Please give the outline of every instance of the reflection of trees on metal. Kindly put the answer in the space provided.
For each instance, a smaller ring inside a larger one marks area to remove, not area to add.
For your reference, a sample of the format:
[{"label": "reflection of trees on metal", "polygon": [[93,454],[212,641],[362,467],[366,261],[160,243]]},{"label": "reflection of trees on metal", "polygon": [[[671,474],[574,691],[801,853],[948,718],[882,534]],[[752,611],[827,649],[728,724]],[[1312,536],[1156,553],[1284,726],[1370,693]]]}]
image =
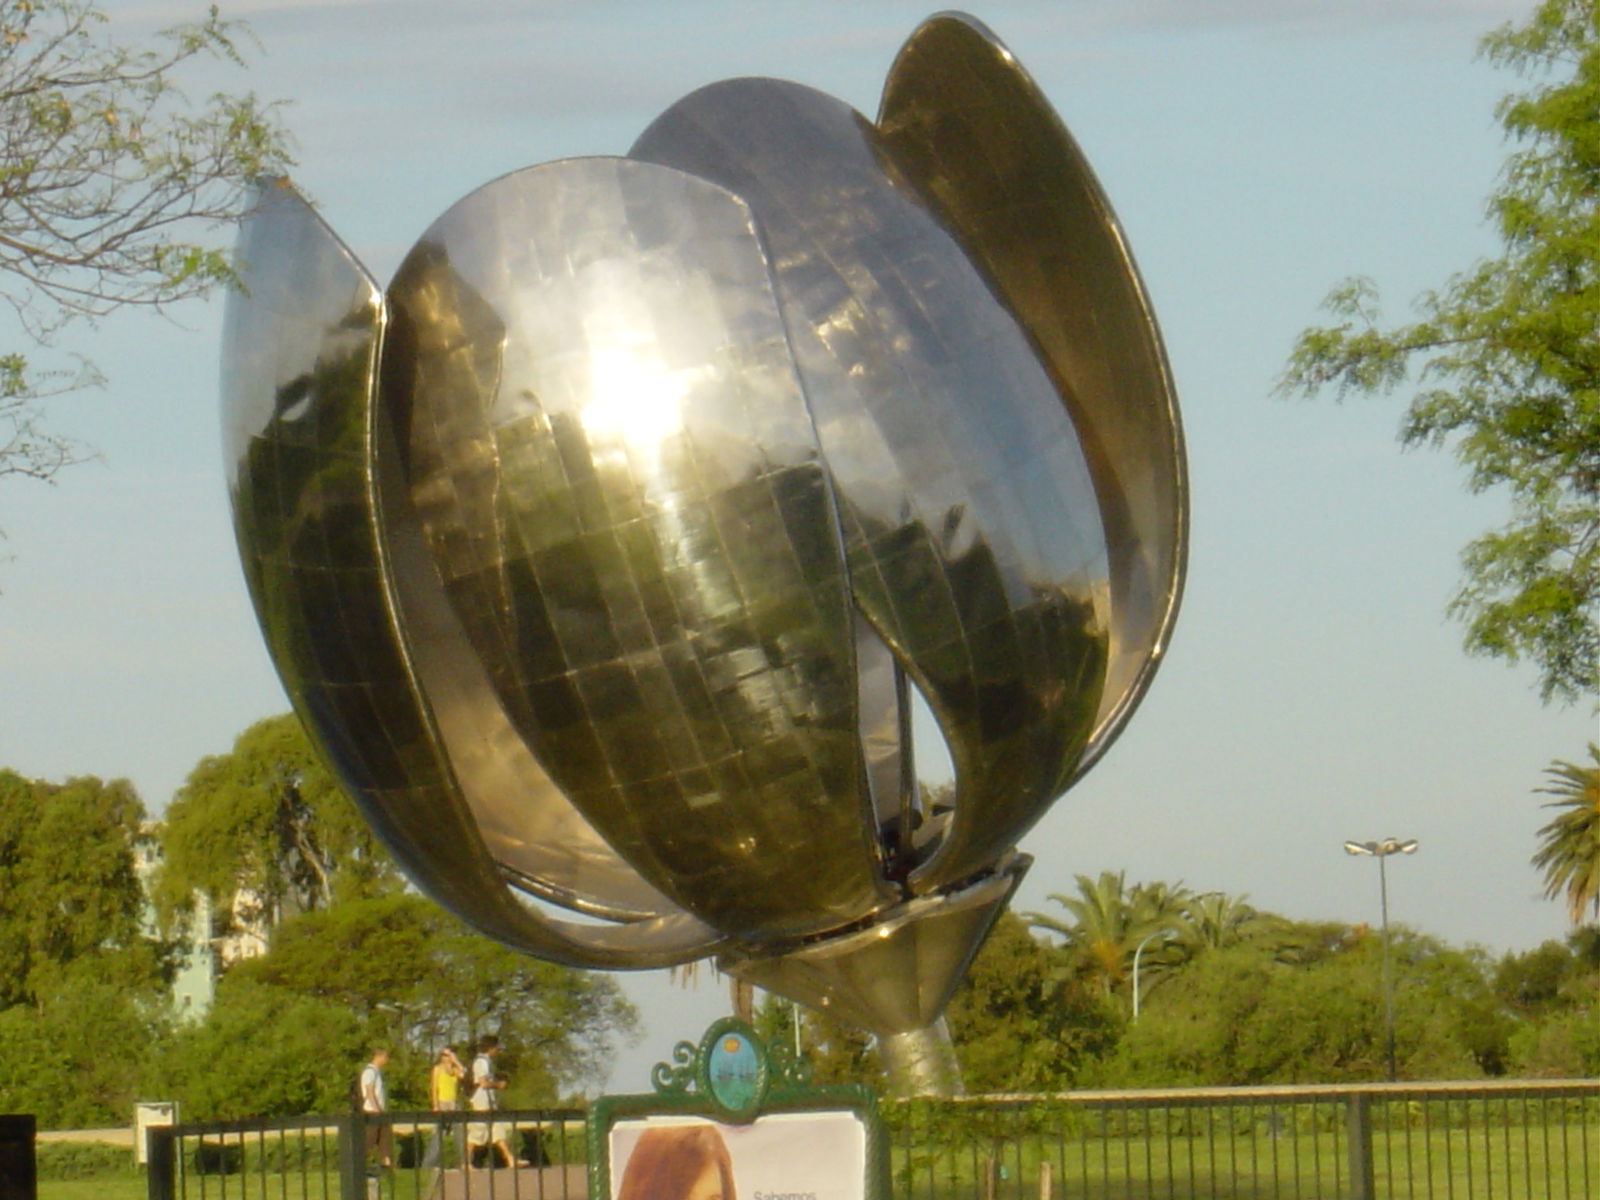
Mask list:
[{"label": "reflection of trees on metal", "polygon": [[[657,119],[626,157],[567,160],[515,172],[472,193],[434,222],[384,293],[289,186],[266,186],[240,246],[247,289],[230,305],[225,375],[236,528],[264,631],[297,708],[373,824],[421,887],[494,937],[564,963],[604,967],[657,966],[717,953],[734,972],[895,1038],[929,1027],[1026,864],[1015,843],[1115,737],[1145,689],[1175,613],[1185,544],[1185,486],[1176,410],[1153,320],[1114,219],[1079,152],[1024,71],[976,21],[946,14],[918,29],[892,68],[877,125],[823,94],[776,80],[731,80],[696,91]],[[925,804],[910,759],[911,688],[926,698],[955,763],[954,803]]]}]

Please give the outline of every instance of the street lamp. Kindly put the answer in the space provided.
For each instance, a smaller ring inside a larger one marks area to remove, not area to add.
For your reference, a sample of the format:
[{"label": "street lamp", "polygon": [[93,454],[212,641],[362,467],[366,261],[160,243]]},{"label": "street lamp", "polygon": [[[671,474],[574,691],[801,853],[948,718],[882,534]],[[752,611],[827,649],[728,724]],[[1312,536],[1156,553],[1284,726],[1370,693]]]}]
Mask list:
[{"label": "street lamp", "polygon": [[1168,941],[1176,936],[1172,930],[1159,930],[1148,935],[1138,943],[1133,960],[1132,1001],[1132,1021],[1137,1021],[1140,1009],[1140,961],[1144,947],[1152,940]]},{"label": "street lamp", "polygon": [[1399,840],[1390,836],[1382,841],[1344,842],[1343,847],[1349,855],[1376,857],[1379,865],[1383,952],[1382,969],[1384,997],[1388,1078],[1392,1083],[1396,1078],[1396,1062],[1392,976],[1391,972],[1386,873],[1385,859],[1394,853],[1413,854],[1419,846],[1416,839]]}]

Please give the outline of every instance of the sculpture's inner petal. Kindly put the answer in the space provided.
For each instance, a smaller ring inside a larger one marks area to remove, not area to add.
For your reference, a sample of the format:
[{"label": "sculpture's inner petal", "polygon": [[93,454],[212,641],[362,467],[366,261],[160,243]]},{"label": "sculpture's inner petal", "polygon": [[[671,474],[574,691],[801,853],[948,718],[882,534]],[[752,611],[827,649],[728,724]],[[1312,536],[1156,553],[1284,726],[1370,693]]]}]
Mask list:
[{"label": "sculpture's inner petal", "polygon": [[619,159],[582,159],[536,167],[499,180],[456,204],[420,241],[390,288],[395,330],[385,354],[384,401],[402,431],[404,476],[450,605],[513,726],[559,786],[621,855],[677,902],[731,933],[802,936],[861,918],[893,900],[880,878],[858,732],[852,625],[836,513],[749,209],[721,188],[671,169]]},{"label": "sculpture's inner petal", "polygon": [[1101,694],[1107,648],[1108,567],[1099,507],[1074,429],[1028,338],[916,191],[899,182],[872,125],[838,101],[793,83],[746,79],[710,85],[674,105],[644,133],[629,154],[691,171],[733,190],[751,205],[766,240],[789,337],[839,500],[854,599],[922,687],[951,747],[958,783],[956,812],[945,836],[912,877],[918,888],[934,888],[983,870],[1019,838],[1065,785],[1089,735]]},{"label": "sculpture's inner petal", "polygon": [[1153,314],[1119,225],[1086,159],[1025,70],[982,24],[959,13],[931,17],[907,40],[887,79],[878,124],[896,164],[970,250],[1038,346],[1080,435],[1100,501],[1109,552],[1111,625],[1107,682],[1080,775],[1114,739],[1148,686],[1177,612],[1186,547],[1187,487],[1176,399]]}]

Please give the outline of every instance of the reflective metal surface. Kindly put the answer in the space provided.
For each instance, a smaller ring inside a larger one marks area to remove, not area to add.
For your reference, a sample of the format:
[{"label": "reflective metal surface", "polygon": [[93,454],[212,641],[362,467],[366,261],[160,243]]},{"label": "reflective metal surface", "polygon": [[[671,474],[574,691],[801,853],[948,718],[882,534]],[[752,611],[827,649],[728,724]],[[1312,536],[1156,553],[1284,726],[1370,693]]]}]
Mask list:
[{"label": "reflective metal surface", "polygon": [[[457,204],[424,235],[389,289],[395,327],[385,354],[384,401],[401,426],[408,487],[446,595],[519,738],[610,845],[664,893],[736,937],[797,937],[828,930],[894,902],[881,874],[858,744],[851,617],[825,473],[748,207],[730,192],[679,171],[623,159],[588,158],[535,167],[494,182]],[[525,795],[504,792],[493,801],[503,822],[528,806]],[[792,863],[820,843],[830,850],[800,875]]]},{"label": "reflective metal surface", "polygon": [[899,168],[972,254],[1035,343],[1068,411],[1094,480],[1110,567],[1108,670],[1091,740],[1072,777],[1080,776],[1107,748],[1144,694],[1177,615],[1187,546],[1187,480],[1176,398],[1151,307],[1116,217],[1080,149],[1022,65],[982,23],[962,13],[943,13],[922,24],[898,54],[885,86],[877,124]]},{"label": "reflective metal surface", "polygon": [[788,996],[883,1036],[920,1030],[937,1021],[987,933],[1032,862],[1027,855],[1012,855],[971,886],[908,901],[888,918],[855,931],[769,954],[728,952],[719,961],[720,967],[769,991]]},{"label": "reflective metal surface", "polygon": [[[718,953],[729,970],[874,1029],[919,1078],[945,1075],[925,1037],[1025,866],[1016,842],[1115,736],[1146,687],[1177,609],[1186,533],[1181,434],[1155,325],[1116,223],[1081,155],[1024,71],[977,21],[946,13],[916,31],[892,68],[878,124],[800,84],[750,78],[709,85],[667,109],[623,158],[582,158],[527,168],[472,192],[426,230],[384,295],[288,185],[271,184],[245,227],[224,355],[234,505],[241,549],[267,641],[300,714],[379,834],[428,893],[500,940],[575,966],[651,966]],[[910,716],[913,694],[925,697],[956,766],[954,803],[930,809],[916,787]]]},{"label": "reflective metal surface", "polygon": [[[404,520],[379,525],[379,483],[394,455],[381,450],[389,434],[371,401],[385,319],[380,292],[350,254],[290,187],[264,184],[242,233],[238,257],[249,288],[230,297],[224,341],[225,442],[236,528],[245,572],[269,648],[297,710],[334,770],[407,873],[435,899],[501,940],[572,965],[621,967],[683,961],[712,951],[726,939],[668,904],[625,925],[603,926],[549,921],[513,899],[487,846],[504,851],[506,839],[465,804],[413,663],[390,588],[398,563],[414,584],[425,584],[428,569],[409,553]],[[526,840],[551,827],[543,852],[557,861],[606,857],[611,875],[629,870],[574,817],[540,811],[530,803],[516,834]],[[538,789],[538,774],[515,778],[524,756],[484,753],[480,743],[494,735],[492,708],[480,700],[471,716],[481,723],[460,733],[456,743],[493,763],[501,778],[474,782],[515,786],[550,805],[562,798],[553,788]],[[444,644],[432,628],[412,628],[410,641],[434,656]],[[460,698],[435,690],[431,698],[458,707]]]},{"label": "reflective metal surface", "polygon": [[922,689],[947,739],[956,771],[956,808],[948,825],[915,833],[910,873],[920,891],[967,878],[1009,848],[1063,788],[1092,729],[1105,673],[1107,567],[1095,493],[1068,416],[1025,335],[963,251],[915,193],[897,186],[876,130],[846,106],[816,91],[779,80],[741,79],[710,85],[673,106],[643,134],[630,153],[714,179],[750,202],[766,238],[791,344],[839,502],[854,601]]},{"label": "reflective metal surface", "polygon": [[886,1075],[892,1082],[891,1094],[904,1095],[961,1096],[966,1093],[946,1020],[942,1017],[920,1029],[880,1035],[877,1040],[877,1049]]}]

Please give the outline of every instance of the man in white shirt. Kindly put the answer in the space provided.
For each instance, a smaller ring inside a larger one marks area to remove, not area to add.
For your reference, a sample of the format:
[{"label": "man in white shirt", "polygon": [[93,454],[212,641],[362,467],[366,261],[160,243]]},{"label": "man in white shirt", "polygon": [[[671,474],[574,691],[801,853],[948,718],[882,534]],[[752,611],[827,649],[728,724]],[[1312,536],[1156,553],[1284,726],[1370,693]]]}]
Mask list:
[{"label": "man in white shirt", "polygon": [[[387,1048],[378,1047],[373,1049],[371,1057],[362,1070],[360,1078],[361,1110],[370,1118],[387,1111],[386,1085],[382,1070],[389,1060]],[[392,1128],[386,1121],[368,1120],[365,1125],[365,1146],[369,1158],[375,1153],[382,1168],[391,1167],[392,1141]]]},{"label": "man in white shirt", "polygon": [[[496,1076],[493,1061],[500,1049],[496,1035],[484,1035],[479,1041],[478,1054],[473,1061],[470,1072],[472,1089],[469,1102],[473,1112],[489,1113],[498,1108],[498,1092],[506,1088],[506,1081]],[[471,1123],[467,1141],[471,1147],[491,1146],[505,1167],[513,1166],[513,1159],[507,1141],[510,1131],[509,1124],[488,1118]]]}]

